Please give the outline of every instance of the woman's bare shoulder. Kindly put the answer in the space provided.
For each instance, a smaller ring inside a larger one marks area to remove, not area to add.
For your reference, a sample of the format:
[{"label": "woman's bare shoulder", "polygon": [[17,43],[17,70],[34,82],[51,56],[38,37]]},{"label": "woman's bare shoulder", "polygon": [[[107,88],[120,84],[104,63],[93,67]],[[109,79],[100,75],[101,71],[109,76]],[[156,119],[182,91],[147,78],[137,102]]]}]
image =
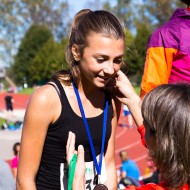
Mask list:
[{"label": "woman's bare shoulder", "polygon": [[53,104],[60,100],[57,92],[53,86],[49,85],[44,85],[40,87],[35,90],[31,96],[29,104],[30,103],[37,103],[39,105],[43,106],[43,105],[45,106],[50,105],[48,106],[55,105]]}]

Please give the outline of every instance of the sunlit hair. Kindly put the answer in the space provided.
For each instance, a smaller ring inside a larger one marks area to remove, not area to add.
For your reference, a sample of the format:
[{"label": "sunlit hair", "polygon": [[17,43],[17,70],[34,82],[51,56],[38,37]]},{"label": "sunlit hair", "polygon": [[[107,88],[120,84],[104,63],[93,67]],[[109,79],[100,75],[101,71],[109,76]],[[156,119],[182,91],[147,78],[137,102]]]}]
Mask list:
[{"label": "sunlit hair", "polygon": [[[74,58],[71,50],[73,45],[73,44],[77,44],[79,48],[80,57],[81,55],[82,57],[84,50],[84,48],[88,46],[88,42],[87,37],[93,32],[101,34],[106,37],[113,37],[116,39],[124,39],[125,38],[124,29],[117,18],[111,13],[107,11],[103,10],[92,11],[88,9],[84,9],[77,13],[72,24],[69,39],[68,45],[66,51],[66,59],[69,65],[70,65],[70,69],[68,73],[67,73],[63,71],[59,71],[56,75],[57,78],[61,79],[64,84],[70,84],[71,80],[75,82],[77,86],[78,85],[80,81],[80,73],[78,63]],[[65,76],[66,73],[67,75],[67,80],[63,79],[64,78],[60,76]]]},{"label": "sunlit hair", "polygon": [[144,123],[146,129],[150,129],[150,133],[155,139],[155,151],[150,150],[150,155],[153,159],[155,164],[160,170],[161,176],[165,182],[165,186],[171,189],[177,189],[186,183],[190,183],[190,114],[190,84],[166,84],[158,87],[154,89],[149,93],[145,97],[142,104],[142,111]]}]

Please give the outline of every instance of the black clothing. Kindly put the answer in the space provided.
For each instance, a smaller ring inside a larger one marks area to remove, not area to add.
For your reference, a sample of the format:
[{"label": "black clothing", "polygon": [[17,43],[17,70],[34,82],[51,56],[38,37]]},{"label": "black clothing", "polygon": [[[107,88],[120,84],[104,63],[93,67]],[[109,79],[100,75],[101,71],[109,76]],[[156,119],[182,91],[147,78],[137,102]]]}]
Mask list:
[{"label": "black clothing", "polygon": [[5,96],[6,110],[8,111],[10,111],[8,110],[13,111],[12,98],[12,96],[8,95],[6,96]]},{"label": "black clothing", "polygon": [[[86,130],[82,118],[75,114],[70,105],[64,90],[62,86],[58,80],[52,81],[57,85],[54,86],[60,97],[62,108],[60,116],[54,123],[49,126],[46,137],[43,150],[41,161],[36,179],[36,185],[38,190],[60,190],[60,175],[61,166],[60,168],[61,163],[66,163],[66,145],[68,136],[68,132],[71,131],[76,134],[76,150],[79,144],[84,145],[85,155],[85,161],[91,161],[93,160],[87,135]],[[98,116],[91,118],[87,118],[87,120],[90,130],[96,154],[96,155],[100,154],[101,148],[102,133],[103,117],[103,113]],[[113,117],[113,110],[111,100],[109,100],[107,127],[106,140],[105,149],[106,151],[108,141],[110,137],[111,133],[111,121]],[[53,84],[47,83],[51,85]]]},{"label": "black clothing", "polygon": [[158,184],[159,182],[159,173],[160,173],[158,169],[155,171],[154,171],[153,175],[151,177],[145,178],[142,180],[143,184],[154,183],[154,184]]}]

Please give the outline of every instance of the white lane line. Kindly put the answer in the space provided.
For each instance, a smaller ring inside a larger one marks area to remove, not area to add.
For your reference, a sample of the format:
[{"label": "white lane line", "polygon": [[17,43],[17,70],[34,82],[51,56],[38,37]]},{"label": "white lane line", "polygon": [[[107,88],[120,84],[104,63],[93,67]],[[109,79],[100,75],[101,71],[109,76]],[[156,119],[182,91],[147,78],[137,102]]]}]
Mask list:
[{"label": "white lane line", "polygon": [[121,148],[115,150],[115,152],[116,154],[120,152],[122,150],[131,148],[139,144],[141,144],[141,140],[139,140],[134,143],[132,143],[128,145]]},{"label": "white lane line", "polygon": [[127,128],[124,128],[121,132],[116,134],[116,139],[123,135],[127,130]]}]

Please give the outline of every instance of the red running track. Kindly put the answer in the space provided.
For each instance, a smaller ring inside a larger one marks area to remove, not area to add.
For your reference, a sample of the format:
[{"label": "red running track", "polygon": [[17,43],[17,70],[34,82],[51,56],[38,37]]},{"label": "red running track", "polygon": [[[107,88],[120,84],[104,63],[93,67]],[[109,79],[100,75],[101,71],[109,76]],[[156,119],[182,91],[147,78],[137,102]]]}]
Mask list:
[{"label": "red running track", "polygon": [[[30,96],[25,94],[17,94],[11,93],[12,98],[13,96],[14,101],[13,105],[13,109],[25,109],[29,100]],[[4,93],[0,93],[0,110],[2,110],[6,109],[5,107],[5,103],[4,99],[7,94],[6,92],[2,92]]]},{"label": "red running track", "polygon": [[[140,170],[140,174],[143,175],[145,175],[145,169],[147,165],[146,159],[148,152],[146,148],[141,144],[140,134],[138,132],[136,128],[136,125],[135,127],[131,129],[127,127],[122,127],[118,125],[116,132],[116,149],[115,153],[116,163],[116,167],[118,170],[121,165],[120,159],[119,157],[119,153],[121,150],[125,150],[128,152],[129,158],[135,161],[138,166]],[[119,120],[119,123],[123,123],[123,118],[122,113]]]},{"label": "red running track", "polygon": [[[131,129],[130,129],[126,127],[122,127],[118,125],[116,133],[116,152],[115,150],[116,166],[118,170],[121,164],[119,156],[119,152],[124,149],[125,150],[127,150],[129,157],[135,161],[140,169],[141,175],[144,175],[145,173],[145,167],[147,166],[146,159],[147,153],[147,149],[142,145],[140,140],[140,136],[136,129],[136,127]],[[29,100],[30,96],[29,95],[17,94],[12,94],[12,95],[14,99],[14,105],[13,103],[14,109],[25,109]],[[5,105],[4,98],[6,95],[6,93],[0,93],[0,110],[4,110],[5,109]],[[119,123],[123,123],[124,122],[122,114],[119,120]]]}]

